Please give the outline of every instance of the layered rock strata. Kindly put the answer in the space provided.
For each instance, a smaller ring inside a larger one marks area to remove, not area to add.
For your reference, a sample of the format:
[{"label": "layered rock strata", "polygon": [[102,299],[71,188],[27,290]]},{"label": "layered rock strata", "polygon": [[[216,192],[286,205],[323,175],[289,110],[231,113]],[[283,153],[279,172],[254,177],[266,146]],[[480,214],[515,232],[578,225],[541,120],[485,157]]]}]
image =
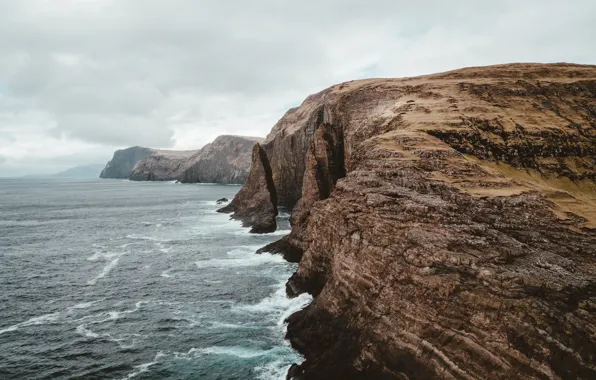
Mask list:
[{"label": "layered rock strata", "polygon": [[137,163],[130,174],[129,179],[135,181],[163,181],[180,180],[183,174],[187,168],[189,159],[194,155],[196,155],[197,151],[179,151],[157,150],[155,152]]},{"label": "layered rock strata", "polygon": [[231,202],[226,206],[217,212],[232,213],[232,218],[243,222],[243,226],[251,226],[251,233],[268,233],[276,230],[276,217],[278,213],[277,206],[277,197],[274,185],[272,179],[271,169],[265,152],[258,143],[254,145],[252,152],[252,163],[250,173],[246,183]]},{"label": "layered rock strata", "polygon": [[[307,292],[315,297],[311,305],[290,317],[287,336],[306,361],[290,371],[295,379],[596,379],[596,67],[567,64],[516,64],[466,69],[415,78],[363,80],[336,85],[306,99],[301,106],[288,112],[276,125],[263,146],[270,163],[272,179],[280,205],[293,207],[292,234],[267,249],[291,254],[301,264],[287,284],[289,296]],[[235,207],[251,202],[254,195],[250,177]]]},{"label": "layered rock strata", "polygon": [[123,179],[128,179],[137,163],[155,153],[154,149],[135,146],[130,148],[115,151],[112,160],[110,160],[100,174],[100,178]]},{"label": "layered rock strata", "polygon": [[208,144],[185,162],[185,169],[181,176],[181,182],[188,183],[210,183],[233,184],[241,184],[245,182],[248,177],[250,171],[252,150],[255,143],[262,142],[263,138],[242,136],[224,135],[216,138],[212,143]]},{"label": "layered rock strata", "polygon": [[227,135],[221,135],[198,151],[187,151],[160,150],[136,147],[117,151],[102,173],[100,178],[126,178],[137,181],[166,181],[175,180],[186,183],[205,183],[238,184],[244,183],[250,171],[252,146],[257,142],[262,141],[262,138]]}]

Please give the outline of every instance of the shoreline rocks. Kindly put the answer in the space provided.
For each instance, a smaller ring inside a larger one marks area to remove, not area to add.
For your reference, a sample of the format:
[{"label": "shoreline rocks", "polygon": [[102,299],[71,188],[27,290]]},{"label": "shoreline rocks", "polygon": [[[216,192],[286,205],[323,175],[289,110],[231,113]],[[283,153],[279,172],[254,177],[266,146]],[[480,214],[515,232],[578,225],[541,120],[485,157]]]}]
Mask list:
[{"label": "shoreline rocks", "polygon": [[273,183],[271,169],[266,154],[258,142],[253,148],[251,169],[247,181],[229,205],[218,210],[218,212],[227,213],[232,213],[231,218],[242,221],[244,226],[251,227],[250,233],[269,233],[276,230],[276,217],[278,213],[277,206],[277,197]]},{"label": "shoreline rocks", "polygon": [[[292,208],[292,234],[263,249],[291,256],[301,264],[286,286],[290,297],[306,291],[315,297],[311,305],[288,318],[287,339],[306,358],[287,375],[295,379],[486,379],[591,379],[596,377],[596,103],[596,66],[565,64],[514,64],[471,68],[413,78],[361,80],[339,84],[307,98],[301,106],[291,110],[276,124],[264,144],[279,205]],[[234,204],[239,209],[264,197],[253,185]]]}]

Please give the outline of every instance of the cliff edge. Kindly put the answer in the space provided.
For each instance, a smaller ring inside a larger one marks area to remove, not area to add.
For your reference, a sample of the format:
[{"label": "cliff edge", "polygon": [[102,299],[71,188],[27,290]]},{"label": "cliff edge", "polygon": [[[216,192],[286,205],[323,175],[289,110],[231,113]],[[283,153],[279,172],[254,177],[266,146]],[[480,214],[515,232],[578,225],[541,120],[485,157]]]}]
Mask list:
[{"label": "cliff edge", "polygon": [[[287,338],[306,360],[290,369],[289,379],[596,379],[596,66],[565,64],[511,64],[467,69],[413,78],[361,80],[339,84],[307,98],[300,107],[290,110],[274,127],[264,144],[279,205],[292,207],[292,234],[266,249],[282,253],[291,252],[301,264],[286,286],[290,297],[306,291],[314,296],[312,304],[290,317]],[[248,179],[245,189],[254,188]]]},{"label": "cliff edge", "polygon": [[135,146],[127,149],[117,150],[114,154],[112,160],[110,160],[100,174],[100,178],[123,179],[128,179],[130,176],[136,164],[147,157],[155,153],[154,149]]},{"label": "cliff edge", "polygon": [[251,152],[255,143],[264,140],[260,138],[240,136],[223,135],[198,150],[190,151],[161,150],[135,147],[117,151],[102,173],[100,178],[126,178],[136,181],[165,181],[176,180],[186,183],[208,183],[237,184],[244,183],[249,174],[251,162]]}]

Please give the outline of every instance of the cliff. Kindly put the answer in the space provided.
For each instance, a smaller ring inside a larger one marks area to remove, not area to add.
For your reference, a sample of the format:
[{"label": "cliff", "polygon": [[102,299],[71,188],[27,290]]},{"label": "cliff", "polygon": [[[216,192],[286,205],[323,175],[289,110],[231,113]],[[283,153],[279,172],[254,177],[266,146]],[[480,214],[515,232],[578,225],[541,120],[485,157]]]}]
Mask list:
[{"label": "cliff", "polygon": [[114,154],[112,160],[110,160],[100,174],[100,178],[127,179],[129,178],[136,164],[152,154],[156,151],[149,148],[139,147],[137,146],[121,150],[117,150]]},{"label": "cliff", "polygon": [[[299,108],[290,110],[275,126],[263,145],[271,168],[271,177],[280,205],[292,207],[292,234],[265,249],[291,255],[301,264],[286,286],[290,297],[306,291],[315,297],[311,305],[290,317],[287,338],[305,357],[304,363],[291,367],[290,379],[596,379],[596,67],[567,64],[513,64],[472,68],[414,78],[362,80],[340,84],[307,98]],[[250,178],[244,188],[252,188]]]},{"label": "cliff", "polygon": [[126,178],[137,181],[155,181],[178,180],[187,183],[193,183],[197,182],[230,184],[244,183],[249,174],[251,162],[251,152],[255,142],[262,141],[260,138],[239,136],[221,135],[198,151],[184,151],[162,150],[136,147],[117,151],[102,173],[100,178]]},{"label": "cliff", "polygon": [[156,181],[179,180],[186,169],[189,158],[196,154],[198,151],[179,151],[155,150],[152,154],[146,157],[135,165],[129,177],[130,180],[139,181]]},{"label": "cliff", "polygon": [[272,179],[271,170],[266,154],[258,142],[254,146],[252,152],[252,163],[249,176],[245,185],[228,205],[218,210],[218,212],[227,213],[233,213],[231,218],[243,221],[243,225],[252,227],[250,233],[268,233],[276,231],[276,217],[278,213],[277,206],[277,198]]},{"label": "cliff", "polygon": [[185,164],[185,169],[180,178],[182,182],[189,183],[195,182],[206,183],[213,183],[236,184],[244,183],[248,177],[251,165],[251,153],[254,145],[258,142],[262,142],[263,138],[240,136],[224,135],[216,138],[212,143],[208,144],[195,154],[189,158]]}]

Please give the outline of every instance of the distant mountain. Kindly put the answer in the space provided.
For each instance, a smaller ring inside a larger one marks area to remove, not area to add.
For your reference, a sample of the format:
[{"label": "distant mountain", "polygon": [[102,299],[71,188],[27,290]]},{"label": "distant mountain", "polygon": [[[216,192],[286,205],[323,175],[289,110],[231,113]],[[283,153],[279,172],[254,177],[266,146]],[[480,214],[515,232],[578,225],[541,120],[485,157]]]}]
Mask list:
[{"label": "distant mountain", "polygon": [[100,164],[93,164],[87,165],[74,167],[64,171],[50,175],[50,177],[69,178],[98,178],[99,175],[104,167],[104,165]]}]

